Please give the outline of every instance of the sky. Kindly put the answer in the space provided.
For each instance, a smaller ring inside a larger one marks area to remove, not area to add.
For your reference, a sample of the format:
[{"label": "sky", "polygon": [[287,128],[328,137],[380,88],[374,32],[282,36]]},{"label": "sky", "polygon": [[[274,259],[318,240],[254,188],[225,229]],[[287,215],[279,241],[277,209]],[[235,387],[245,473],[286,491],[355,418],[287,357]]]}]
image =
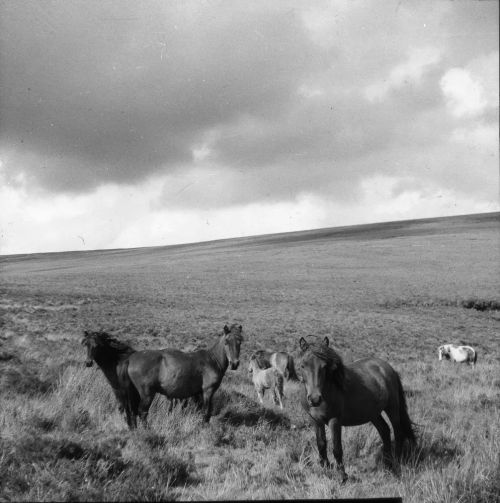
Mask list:
[{"label": "sky", "polygon": [[499,29],[497,1],[388,1],[171,0],[0,0],[0,254],[8,254],[164,245],[261,234],[376,222],[499,211]]}]

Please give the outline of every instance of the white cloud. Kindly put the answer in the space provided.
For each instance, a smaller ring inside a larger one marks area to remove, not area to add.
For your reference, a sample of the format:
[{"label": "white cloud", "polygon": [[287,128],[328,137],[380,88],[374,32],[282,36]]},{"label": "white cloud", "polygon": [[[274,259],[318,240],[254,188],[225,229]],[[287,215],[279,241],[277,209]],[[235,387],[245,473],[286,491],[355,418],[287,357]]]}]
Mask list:
[{"label": "white cloud", "polygon": [[452,133],[451,140],[454,142],[464,144],[472,147],[488,149],[493,151],[497,151],[499,146],[499,138],[497,125],[490,125],[478,124],[471,127],[465,128],[457,128]]},{"label": "white cloud", "polygon": [[310,193],[303,193],[292,201],[235,205],[225,208],[201,209],[184,209],[152,206],[152,201],[158,198],[162,186],[169,183],[168,177],[153,179],[139,186],[129,186],[122,190],[114,186],[105,186],[91,194],[72,199],[30,194],[24,188],[0,187],[0,253],[6,254],[72,250],[166,245],[254,235],[374,222],[482,212],[499,210],[498,203],[484,201],[438,185],[418,182],[410,177],[376,175],[363,180],[359,199],[348,203]]},{"label": "white cloud", "polygon": [[382,101],[388,95],[391,90],[398,89],[408,84],[418,84],[424,73],[437,64],[441,59],[441,54],[437,48],[431,46],[412,49],[409,53],[407,61],[396,66],[392,69],[387,77],[370,85],[365,88],[365,96],[369,102],[374,102]]},{"label": "white cloud", "polygon": [[453,68],[446,73],[442,78],[440,82],[441,88],[446,98],[448,107],[450,111],[454,116],[459,117],[466,115],[475,115],[479,113],[486,107],[487,103],[483,96],[481,83],[474,79],[471,75],[469,71],[459,68]]},{"label": "white cloud", "polygon": [[447,71],[440,80],[440,85],[446,100],[447,106],[451,114],[456,117],[471,116],[475,116],[480,114],[488,108],[498,108],[499,99],[498,92],[499,53],[496,51],[486,56],[483,56],[471,62],[464,68],[453,68]]}]

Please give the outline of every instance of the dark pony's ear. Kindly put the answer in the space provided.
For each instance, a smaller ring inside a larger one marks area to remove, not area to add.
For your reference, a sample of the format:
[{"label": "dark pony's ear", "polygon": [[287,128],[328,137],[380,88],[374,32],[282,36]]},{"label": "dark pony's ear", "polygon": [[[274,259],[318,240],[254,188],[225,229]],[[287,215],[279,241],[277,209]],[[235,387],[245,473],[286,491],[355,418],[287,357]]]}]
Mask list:
[{"label": "dark pony's ear", "polygon": [[323,341],[323,342],[328,348],[329,344],[329,339],[326,335]]},{"label": "dark pony's ear", "polygon": [[301,337],[299,341],[299,346],[302,351],[306,351],[308,349],[309,345],[305,339],[303,338],[305,337]]},{"label": "dark pony's ear", "polygon": [[227,335],[230,331],[229,327],[226,325],[228,324],[226,324],[223,329],[224,330],[224,334],[226,334]]}]

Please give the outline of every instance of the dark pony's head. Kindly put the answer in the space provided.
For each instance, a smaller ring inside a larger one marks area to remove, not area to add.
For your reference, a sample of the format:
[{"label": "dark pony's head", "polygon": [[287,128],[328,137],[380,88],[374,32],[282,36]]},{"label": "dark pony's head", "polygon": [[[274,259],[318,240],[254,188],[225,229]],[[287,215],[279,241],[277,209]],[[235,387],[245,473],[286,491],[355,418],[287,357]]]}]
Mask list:
[{"label": "dark pony's head", "polygon": [[324,399],[323,392],[328,385],[333,383],[339,390],[343,391],[344,387],[345,371],[343,362],[341,358],[333,349],[329,347],[329,341],[326,336],[322,343],[314,342],[307,342],[302,336],[298,344],[302,352],[299,364],[299,379],[304,383],[306,390],[308,404],[313,407],[319,406]]},{"label": "dark pony's head", "polygon": [[80,343],[87,348],[86,366],[91,367],[94,361],[100,364],[115,362],[122,357],[128,356],[135,351],[132,347],[122,342],[103,331],[84,331],[84,336]]}]

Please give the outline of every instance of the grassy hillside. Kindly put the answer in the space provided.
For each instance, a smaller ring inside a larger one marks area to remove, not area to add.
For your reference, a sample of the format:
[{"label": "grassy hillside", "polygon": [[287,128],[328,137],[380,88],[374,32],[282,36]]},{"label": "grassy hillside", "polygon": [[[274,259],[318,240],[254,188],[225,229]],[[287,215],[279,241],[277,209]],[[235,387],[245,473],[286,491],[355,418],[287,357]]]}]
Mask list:
[{"label": "grassy hillside", "polygon": [[[1,424],[0,499],[195,499],[402,496],[409,501],[493,501],[499,490],[500,413],[500,291],[500,213],[317,230],[166,247],[6,256],[0,257],[0,364]],[[327,335],[346,361],[372,354],[387,359],[401,374],[412,419],[419,424],[420,448],[398,478],[382,469],[379,437],[371,425],[344,430],[344,457],[350,481],[342,486],[336,473],[319,467],[314,436],[297,401],[301,386],[287,383],[284,415],[269,401],[260,408],[246,370],[250,352],[263,347],[297,353],[299,337],[306,334]],[[237,372],[228,372],[216,397],[216,415],[207,427],[195,410],[167,412],[162,396],[153,403],[150,432],[129,433],[100,370],[84,368],[84,352],[79,343],[84,329],[104,329],[140,348],[183,347],[189,344],[210,344],[228,321],[243,324],[242,366]],[[479,352],[476,369],[437,361],[437,345],[449,342],[472,344]]]}]

